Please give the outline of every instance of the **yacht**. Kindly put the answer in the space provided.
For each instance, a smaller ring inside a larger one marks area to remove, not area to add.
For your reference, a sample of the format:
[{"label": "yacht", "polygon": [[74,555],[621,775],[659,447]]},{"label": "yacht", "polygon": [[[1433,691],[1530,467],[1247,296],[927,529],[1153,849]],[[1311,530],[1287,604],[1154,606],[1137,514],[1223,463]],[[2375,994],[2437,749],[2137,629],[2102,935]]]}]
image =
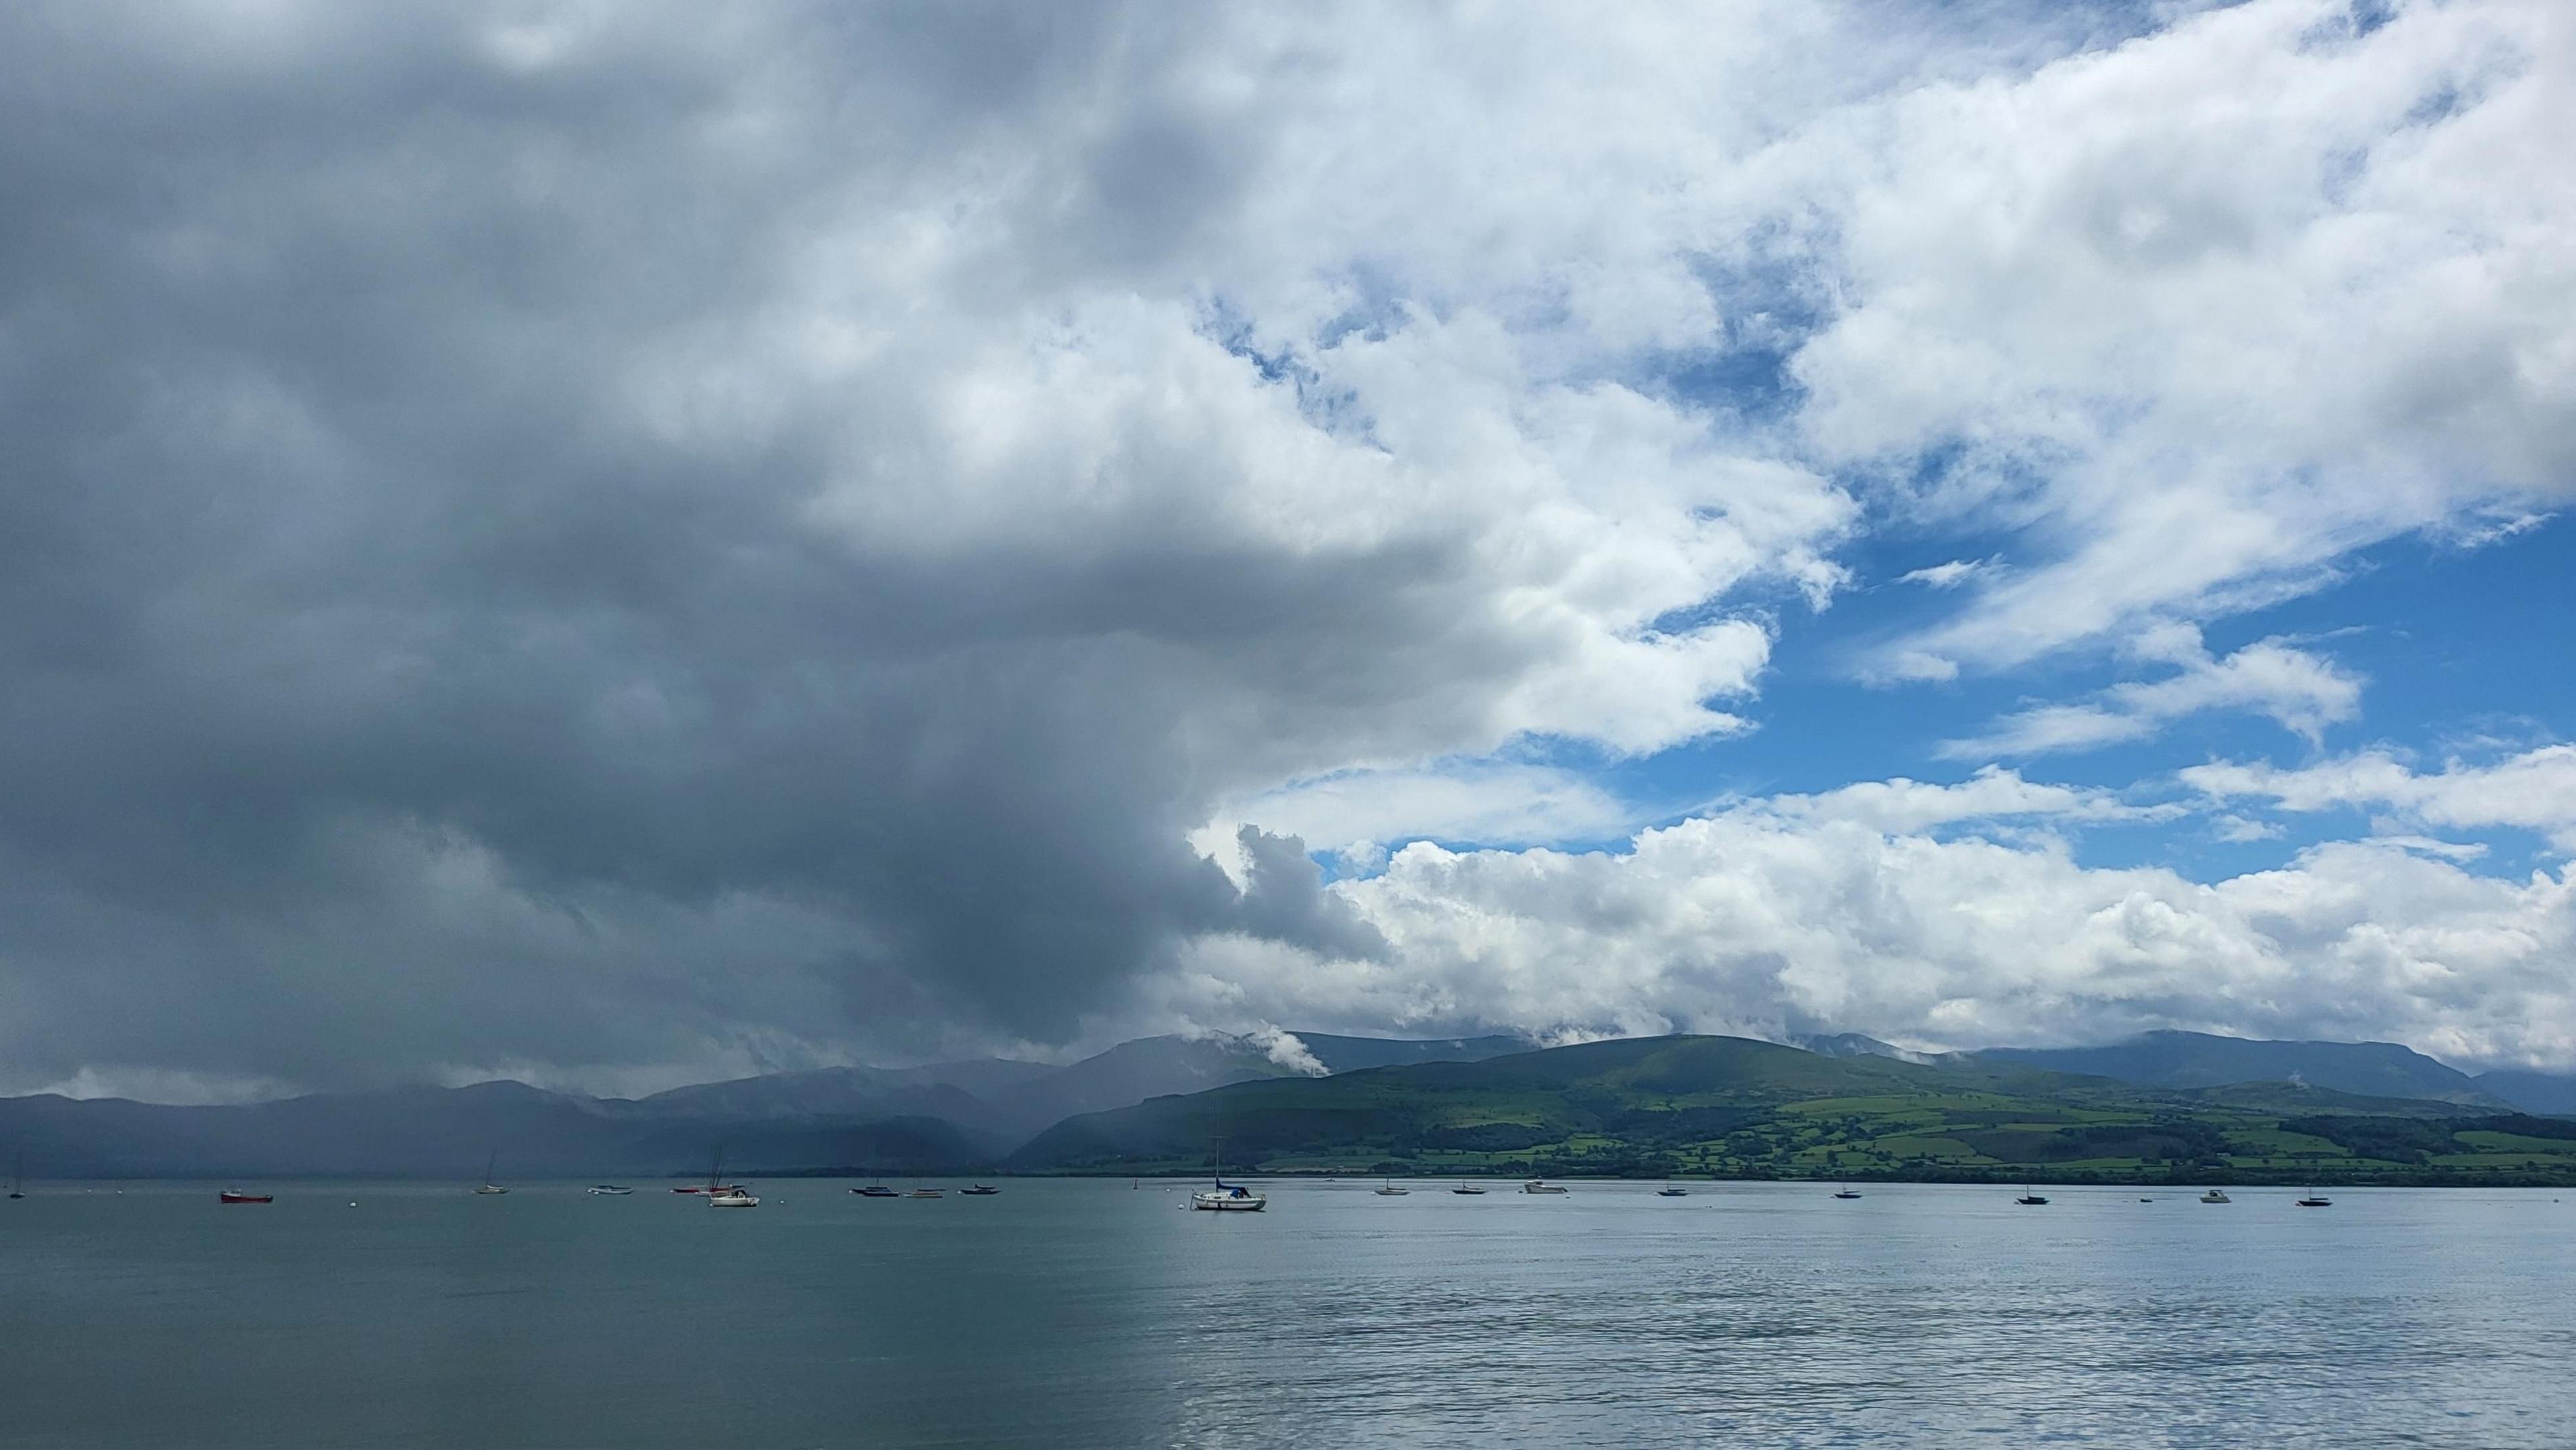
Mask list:
[{"label": "yacht", "polygon": [[2306,1196],[2296,1201],[2296,1205],[2302,1207],[2319,1208],[2331,1206],[2332,1200],[2311,1187]]},{"label": "yacht", "polygon": [[1390,1178],[1374,1191],[1378,1196],[1405,1196],[1409,1194],[1409,1188],[1394,1185]]},{"label": "yacht", "polygon": [[1560,1195],[1569,1192],[1565,1187],[1546,1183],[1542,1180],[1534,1179],[1524,1183],[1520,1191],[1525,1194],[1551,1194]]},{"label": "yacht", "polygon": [[2232,1202],[2230,1198],[2223,1190],[2213,1187],[2200,1196],[2199,1201],[2205,1204],[2226,1204]]},{"label": "yacht", "polygon": [[897,1190],[882,1184],[873,1184],[867,1186],[854,1188],[847,1190],[854,1195],[873,1198],[895,1198],[901,1196]]},{"label": "yacht", "polygon": [[2030,1185],[2026,1184],[2024,1194],[2015,1200],[2017,1204],[2025,1206],[2042,1206],[2049,1203],[2049,1199],[2045,1196],[2036,1194],[2035,1189]]},{"label": "yacht", "polygon": [[502,1195],[509,1191],[506,1187],[498,1185],[493,1181],[493,1168],[497,1157],[496,1153],[487,1156],[487,1170],[482,1184],[473,1190],[477,1195]]},{"label": "yacht", "polygon": [[710,1195],[707,1200],[713,1208],[747,1208],[759,1206],[760,1200],[741,1187],[735,1186]]},{"label": "yacht", "polygon": [[1194,1210],[1219,1211],[1262,1211],[1266,1206],[1266,1195],[1256,1193],[1243,1185],[1227,1185],[1222,1181],[1221,1142],[1217,1153],[1213,1189],[1193,1191],[1190,1196],[1190,1207]]}]

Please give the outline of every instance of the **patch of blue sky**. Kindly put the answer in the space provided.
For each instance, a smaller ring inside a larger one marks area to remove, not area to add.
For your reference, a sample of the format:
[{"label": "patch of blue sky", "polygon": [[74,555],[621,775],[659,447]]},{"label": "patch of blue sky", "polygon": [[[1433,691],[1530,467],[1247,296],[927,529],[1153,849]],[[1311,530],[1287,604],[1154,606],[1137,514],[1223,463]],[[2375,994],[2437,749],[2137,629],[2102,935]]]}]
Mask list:
[{"label": "patch of blue sky", "polygon": [[[1867,646],[1973,606],[1969,593],[1896,581],[1910,569],[2011,547],[2003,535],[1863,544],[1848,555],[1859,583],[1819,614],[1788,598],[1752,603],[1775,627],[1778,643],[1757,699],[1721,702],[1755,727],[1630,760],[1564,742],[1524,742],[1514,757],[1582,773],[1639,809],[1640,821],[1659,824],[1727,800],[1819,792],[1896,777],[1953,785],[1996,763],[2038,782],[2114,792],[2132,803],[2189,802],[2195,809],[2165,821],[2058,825],[2091,867],[2162,865],[2204,882],[2281,866],[2316,844],[2409,830],[2396,813],[2368,805],[2311,812],[2277,811],[2254,799],[2207,804],[2175,772],[2212,761],[2265,762],[2287,769],[2368,749],[2385,750],[2427,772],[2455,759],[2478,765],[2576,736],[2576,621],[2568,582],[2576,577],[2576,520],[2561,518],[2473,547],[2410,536],[2346,558],[2341,583],[2204,625],[2206,647],[2218,657],[2278,636],[2367,679],[2357,718],[2325,724],[2314,743],[2261,713],[2220,707],[2161,721],[2140,738],[2034,756],[1945,754],[1944,743],[1986,735],[1999,718],[2034,705],[2080,702],[2121,681],[2158,678],[2170,669],[2097,650],[2072,652],[2011,670],[1939,683],[1871,686],[1857,676]],[[2447,828],[2423,834],[2485,851],[2468,869],[2515,877],[2564,859],[2544,838],[2525,830]],[[1950,836],[2043,824],[1964,822],[1942,830]],[[1743,614],[1746,600],[1704,611]],[[1616,848],[1609,840],[1564,845]]]}]

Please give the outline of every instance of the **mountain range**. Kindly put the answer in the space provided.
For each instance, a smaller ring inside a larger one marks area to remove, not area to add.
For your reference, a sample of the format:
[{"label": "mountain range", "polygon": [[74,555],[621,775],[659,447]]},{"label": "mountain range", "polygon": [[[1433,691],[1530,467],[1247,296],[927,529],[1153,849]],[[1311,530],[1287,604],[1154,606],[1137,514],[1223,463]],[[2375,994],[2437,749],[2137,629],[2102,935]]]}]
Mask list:
[{"label": "mountain range", "polygon": [[[1625,1119],[1603,1107],[1605,1088],[1564,1067],[1668,1044],[1742,1039],[1642,1039],[1544,1051],[1515,1036],[1409,1040],[1298,1033],[1265,1038],[1172,1036],[1133,1040],[1068,1066],[989,1058],[905,1068],[841,1067],[690,1086],[632,1100],[591,1098],[505,1082],[317,1095],[251,1105],[192,1107],[40,1096],[0,1099],[0,1146],[44,1177],[477,1176],[492,1159],[502,1177],[653,1176],[708,1172],[718,1151],[737,1172],[946,1172],[1005,1163],[1033,1171],[1179,1168],[1194,1162],[1209,1110],[1275,1102],[1349,1126],[1343,1093],[1446,1093],[1453,1082],[1505,1083],[1525,1100],[1517,1116],[1463,1122],[1410,1106],[1319,1153],[1330,1164],[1463,1130],[1490,1155],[1587,1140],[1631,1161],[1666,1153],[1677,1118]],[[2517,1071],[2471,1077],[2396,1044],[2259,1041],[2161,1031],[2110,1046],[1925,1055],[1852,1033],[1724,1049],[1734,1067],[1690,1090],[1692,1123],[1772,1121],[1783,1102],[1911,1094],[1928,1081],[1993,1100],[1969,1111],[2041,1123],[2071,1111],[2170,1119],[2235,1114],[2213,1132],[2244,1131],[2243,1115],[2369,1117],[2394,1121],[2576,1111],[2576,1079]],[[1694,1162],[1733,1161],[1741,1171],[1789,1171],[1797,1158],[1704,1152]]]}]

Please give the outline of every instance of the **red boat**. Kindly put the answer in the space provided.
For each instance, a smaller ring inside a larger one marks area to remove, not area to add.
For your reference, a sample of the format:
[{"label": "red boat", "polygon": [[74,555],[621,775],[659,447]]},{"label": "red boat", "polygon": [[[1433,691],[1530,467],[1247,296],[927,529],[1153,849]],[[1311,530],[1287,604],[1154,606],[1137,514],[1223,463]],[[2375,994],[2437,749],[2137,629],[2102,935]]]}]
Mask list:
[{"label": "red boat", "polygon": [[273,1194],[252,1194],[229,1190],[223,1190],[219,1195],[219,1201],[224,1204],[265,1204],[273,1202]]}]

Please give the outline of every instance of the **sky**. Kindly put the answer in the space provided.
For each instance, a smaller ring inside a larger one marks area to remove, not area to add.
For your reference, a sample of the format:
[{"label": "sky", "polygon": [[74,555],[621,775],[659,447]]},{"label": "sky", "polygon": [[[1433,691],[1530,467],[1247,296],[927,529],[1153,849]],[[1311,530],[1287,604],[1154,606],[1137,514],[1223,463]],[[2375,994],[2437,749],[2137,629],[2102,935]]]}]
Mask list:
[{"label": "sky", "polygon": [[0,1088],[192,1101],[492,1075],[611,1093],[774,1069],[1001,1053],[1056,1058],[1141,1034],[1300,1028],[1390,1035],[1863,1032],[1919,1049],[2101,1042],[2149,1028],[2405,1042],[2459,1065],[2576,1069],[2576,518],[2576,12],[2552,0],[1647,5],[671,4],[78,0],[0,12],[0,1065]]}]

